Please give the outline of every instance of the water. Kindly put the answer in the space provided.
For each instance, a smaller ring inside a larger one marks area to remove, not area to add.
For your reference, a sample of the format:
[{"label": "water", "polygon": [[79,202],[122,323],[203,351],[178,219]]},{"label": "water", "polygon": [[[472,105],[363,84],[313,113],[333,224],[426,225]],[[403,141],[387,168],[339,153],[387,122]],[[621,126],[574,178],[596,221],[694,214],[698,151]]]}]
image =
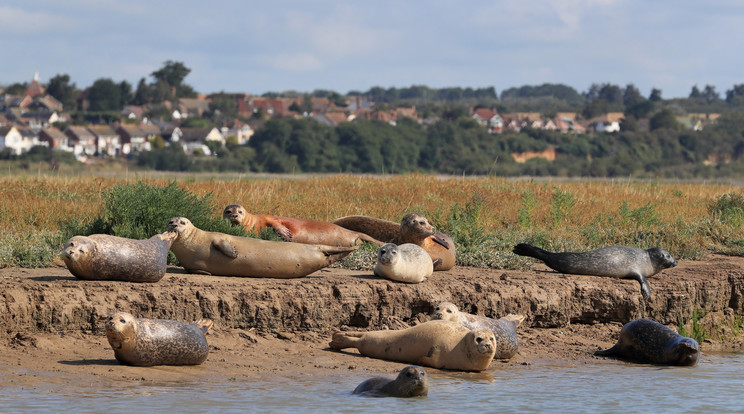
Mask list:
[{"label": "water", "polygon": [[309,412],[425,412],[429,413],[496,412],[502,413],[561,412],[585,413],[646,412],[669,412],[744,413],[744,354],[706,354],[696,367],[663,367],[629,364],[612,360],[580,364],[565,362],[538,362],[525,366],[494,366],[486,373],[459,373],[426,369],[430,376],[429,397],[409,399],[359,397],[351,394],[351,390],[360,382],[374,375],[363,371],[342,371],[334,377],[302,376],[295,377],[266,375],[263,381],[231,379],[157,385],[122,382],[117,386],[65,386],[42,384],[32,387],[5,387],[0,394],[0,412],[36,411],[41,412],[121,413],[144,412],[196,413],[211,412],[229,413],[248,412],[304,413]]}]

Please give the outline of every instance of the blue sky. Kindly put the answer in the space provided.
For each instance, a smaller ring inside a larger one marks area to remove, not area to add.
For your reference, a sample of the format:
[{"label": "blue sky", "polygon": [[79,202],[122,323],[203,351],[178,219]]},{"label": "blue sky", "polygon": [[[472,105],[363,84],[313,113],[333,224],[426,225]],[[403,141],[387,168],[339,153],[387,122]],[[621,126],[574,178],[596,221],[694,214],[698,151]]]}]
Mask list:
[{"label": "blue sky", "polygon": [[36,71],[44,83],[57,74],[68,74],[80,89],[99,79],[128,80],[134,87],[141,78],[162,67],[166,60],[180,61],[192,70],[184,81],[203,93],[224,91],[257,94],[272,91],[329,89],[342,93],[379,86],[384,88],[423,85],[431,87],[495,87],[499,93],[506,88],[546,83],[565,83],[584,93],[592,83],[635,84],[646,97],[653,87],[661,89],[663,98],[686,97],[692,86],[714,85],[722,95],[735,84],[744,83],[744,2],[738,0],[680,1],[570,0],[416,1],[394,0],[357,1],[291,0],[253,1],[51,0],[15,1],[0,0],[0,85],[30,81]]}]

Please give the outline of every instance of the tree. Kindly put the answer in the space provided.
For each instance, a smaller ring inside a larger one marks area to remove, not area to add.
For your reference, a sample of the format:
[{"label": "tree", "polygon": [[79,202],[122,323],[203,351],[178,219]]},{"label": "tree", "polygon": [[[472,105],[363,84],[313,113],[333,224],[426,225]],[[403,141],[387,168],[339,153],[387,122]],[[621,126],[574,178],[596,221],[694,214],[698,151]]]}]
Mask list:
[{"label": "tree", "polygon": [[225,120],[235,118],[237,114],[238,107],[236,98],[232,95],[221,92],[212,96],[212,100],[209,104],[209,110],[213,121],[217,122],[221,122]]},{"label": "tree", "polygon": [[704,100],[708,103],[712,103],[720,100],[720,94],[716,91],[715,86],[711,85],[706,85],[702,93],[702,96]]},{"label": "tree", "polygon": [[662,100],[662,91],[656,88],[652,88],[649,98],[652,102],[657,102]]},{"label": "tree", "polygon": [[107,111],[120,110],[122,105],[121,90],[121,86],[109,78],[100,78],[93,83],[88,92],[88,98],[90,105],[89,109],[92,111]]},{"label": "tree", "polygon": [[646,99],[642,99],[637,101],[630,105],[626,106],[625,115],[629,115],[633,116],[637,119],[646,118],[650,112],[654,110],[654,103],[651,101]]},{"label": "tree", "polygon": [[150,102],[151,97],[152,93],[150,86],[147,85],[144,76],[138,83],[137,88],[131,101],[132,105],[145,105]]},{"label": "tree", "polygon": [[674,113],[670,110],[665,108],[650,118],[650,130],[653,131],[663,128],[673,130],[679,130],[681,126],[677,121]]},{"label": "tree", "polygon": [[609,103],[623,103],[623,93],[618,85],[614,85],[607,83],[602,85],[598,92],[598,99],[602,99],[607,101]]},{"label": "tree", "polygon": [[77,104],[76,96],[78,92],[75,84],[70,82],[70,76],[67,74],[58,74],[51,78],[46,88],[46,92],[62,103],[64,109],[69,110],[75,109]]},{"label": "tree", "polygon": [[28,87],[28,83],[24,82],[25,83],[14,83],[5,88],[5,93],[11,95],[25,95],[26,91]]},{"label": "tree", "polygon": [[181,85],[186,76],[192,71],[181,62],[167,60],[162,68],[151,73],[151,75],[156,81],[161,81],[171,86],[177,87]]},{"label": "tree", "polygon": [[633,104],[644,99],[637,87],[632,84],[628,84],[623,92],[623,103],[626,107]]},{"label": "tree", "polygon": [[726,102],[732,105],[737,105],[744,104],[744,84],[738,84],[734,85],[732,89],[726,91]]},{"label": "tree", "polygon": [[132,86],[126,80],[122,80],[118,85],[120,93],[120,98],[119,109],[123,107],[129,103],[131,97],[132,91]]},{"label": "tree", "polygon": [[692,88],[690,93],[688,97],[690,99],[700,99],[702,96],[702,94],[697,85],[694,85]]}]

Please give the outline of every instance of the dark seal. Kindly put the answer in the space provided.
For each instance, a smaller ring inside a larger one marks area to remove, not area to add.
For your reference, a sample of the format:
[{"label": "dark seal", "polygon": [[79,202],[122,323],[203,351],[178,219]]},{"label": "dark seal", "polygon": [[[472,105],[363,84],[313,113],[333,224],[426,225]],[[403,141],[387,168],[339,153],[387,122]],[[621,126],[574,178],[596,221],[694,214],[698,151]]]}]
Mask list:
[{"label": "dark seal", "polygon": [[656,274],[664,269],[676,266],[677,262],[667,251],[659,248],[643,249],[627,246],[610,246],[586,252],[567,252],[553,253],[528,244],[521,243],[515,246],[513,252],[518,255],[527,256],[541,260],[550,268],[563,273],[599,276],[637,280],[640,284],[642,296],[646,299],[650,299],[651,295],[650,287],[646,278]]},{"label": "dark seal", "polygon": [[395,380],[383,377],[376,377],[366,380],[360,384],[354,389],[353,394],[374,397],[392,397],[405,398],[412,397],[427,396],[428,392],[428,377],[424,369],[418,366],[409,366],[402,369]]},{"label": "dark seal", "polygon": [[667,365],[692,366],[696,364],[699,356],[699,344],[694,339],[682,336],[666,326],[655,321],[643,318],[634,320],[623,326],[616,344],[609,349],[596,351],[593,355],[609,357],[615,357],[635,362]]},{"label": "dark seal", "polygon": [[205,335],[212,325],[212,320],[200,320],[193,324],[172,320],[135,318],[131,313],[119,312],[111,316],[106,324],[106,335],[118,361],[124,364],[136,366],[175,365],[197,365],[202,363],[206,360],[209,350]]}]

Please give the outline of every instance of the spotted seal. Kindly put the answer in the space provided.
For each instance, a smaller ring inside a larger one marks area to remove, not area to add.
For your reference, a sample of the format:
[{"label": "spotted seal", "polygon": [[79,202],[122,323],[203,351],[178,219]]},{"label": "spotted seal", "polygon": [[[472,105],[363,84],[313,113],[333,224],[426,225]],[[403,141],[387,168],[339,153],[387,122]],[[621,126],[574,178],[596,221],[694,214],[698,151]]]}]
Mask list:
[{"label": "spotted seal", "polygon": [[471,330],[455,322],[440,320],[432,320],[409,328],[398,330],[386,330],[363,332],[337,332],[333,334],[330,348],[338,350],[349,348],[357,348],[360,354],[374,358],[423,365],[441,369],[468,371],[484,371],[493,359],[496,347],[494,335],[487,327]]},{"label": "spotted seal", "polygon": [[611,246],[585,252],[568,252],[552,253],[534,246],[522,243],[515,246],[513,252],[519,255],[532,257],[544,261],[548,267],[562,273],[588,275],[637,280],[640,284],[642,296],[646,299],[651,299],[651,292],[649,284],[646,278],[655,275],[664,269],[676,266],[677,262],[667,251],[660,248],[643,249],[627,246]]},{"label": "spotted seal", "polygon": [[374,274],[379,277],[383,277],[395,281],[411,283],[419,283],[423,281],[433,273],[433,263],[428,253],[420,246],[411,243],[407,243],[397,246],[392,243],[387,243],[379,248],[377,256],[377,263],[374,269]]},{"label": "spotted seal", "polygon": [[383,377],[376,377],[365,380],[354,389],[352,393],[365,396],[384,397],[392,397],[405,398],[412,397],[427,396],[429,380],[424,369],[418,366],[409,366],[402,369],[394,380]]},{"label": "spotted seal", "polygon": [[259,214],[250,214],[240,205],[234,204],[226,206],[223,212],[223,218],[228,219],[233,226],[241,225],[248,231],[257,232],[268,227],[275,229],[284,241],[311,244],[317,244],[333,246],[354,246],[364,241],[380,245],[384,243],[365,234],[347,229],[332,223],[306,219]]},{"label": "spotted seal", "polygon": [[108,280],[138,282],[157,282],[166,274],[168,252],[175,238],[174,234],[166,232],[144,240],[138,240],[103,234],[95,234],[88,236],[74,236],[67,241],[62,251],[61,256],[69,271],[77,278],[87,280]]},{"label": "spotted seal", "polygon": [[510,314],[500,319],[494,319],[479,315],[474,315],[459,311],[455,304],[448,302],[441,302],[435,308],[432,317],[435,320],[447,320],[459,323],[469,329],[486,328],[490,329],[494,334],[496,341],[496,350],[494,359],[509,359],[516,355],[518,348],[518,341],[516,329],[524,319],[523,315]]},{"label": "spotted seal", "polygon": [[609,357],[616,357],[636,362],[666,365],[692,366],[697,363],[700,352],[698,343],[694,339],[682,336],[666,326],[650,319],[641,318],[630,322],[623,326],[616,344],[609,349],[596,351],[593,355]]},{"label": "spotted seal", "polygon": [[110,317],[106,324],[106,335],[110,345],[114,351],[116,359],[123,364],[138,366],[171,365],[197,365],[202,363],[206,360],[209,350],[205,335],[212,326],[212,320],[200,320],[193,324],[172,320],[136,318],[127,312],[117,312]]}]

